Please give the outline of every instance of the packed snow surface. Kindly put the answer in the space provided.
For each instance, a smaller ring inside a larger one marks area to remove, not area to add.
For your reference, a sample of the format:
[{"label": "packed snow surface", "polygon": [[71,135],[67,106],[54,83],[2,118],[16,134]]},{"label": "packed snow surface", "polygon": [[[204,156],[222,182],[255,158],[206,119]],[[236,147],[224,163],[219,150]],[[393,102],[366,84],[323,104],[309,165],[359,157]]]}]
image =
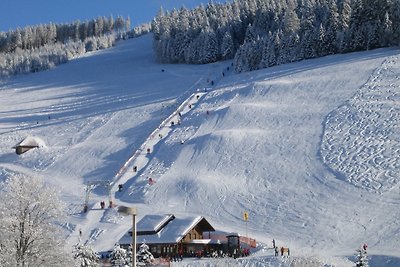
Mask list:
[{"label": "packed snow surface", "polygon": [[[250,257],[237,260],[232,259],[184,261],[175,266],[324,266],[352,266],[350,259],[361,244],[368,243],[371,266],[399,266],[400,218],[400,154],[400,57],[396,49],[384,49],[314,59],[241,74],[233,74],[230,61],[198,66],[182,65],[164,65],[155,63],[150,35],[118,43],[114,48],[94,53],[48,71],[2,80],[0,87],[0,179],[15,172],[44,177],[49,184],[59,188],[62,198],[68,205],[68,241],[71,246],[80,239],[92,244],[97,251],[109,251],[131,226],[131,218],[118,214],[115,208],[100,210],[99,201],[109,201],[105,184],[110,183],[112,201],[117,205],[136,206],[139,219],[147,214],[166,214],[203,216],[218,230],[245,234],[245,223],[241,217],[246,210],[249,214],[247,234],[259,242],[259,247]],[[27,136],[39,136],[46,145],[17,156],[12,147]],[[272,257],[272,238],[281,246],[290,246],[292,256],[288,258]],[[89,212],[82,213],[87,188],[93,189],[89,196]],[[123,185],[123,190],[118,193],[118,184]],[[99,186],[87,187],[88,182]]]}]

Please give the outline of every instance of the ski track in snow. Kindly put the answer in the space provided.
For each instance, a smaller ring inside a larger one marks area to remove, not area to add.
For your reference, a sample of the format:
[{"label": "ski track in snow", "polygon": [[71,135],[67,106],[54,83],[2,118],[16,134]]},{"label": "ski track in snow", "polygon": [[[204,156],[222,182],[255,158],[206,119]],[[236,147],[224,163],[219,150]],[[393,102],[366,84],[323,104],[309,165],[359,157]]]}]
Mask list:
[{"label": "ski track in snow", "polygon": [[321,146],[321,154],[325,163],[336,172],[341,173],[346,180],[355,185],[378,193],[382,193],[397,187],[400,177],[400,89],[398,85],[400,78],[400,63],[397,57],[390,57],[373,73],[369,81],[357,91],[355,95],[343,105],[329,114],[326,119],[323,140]]}]

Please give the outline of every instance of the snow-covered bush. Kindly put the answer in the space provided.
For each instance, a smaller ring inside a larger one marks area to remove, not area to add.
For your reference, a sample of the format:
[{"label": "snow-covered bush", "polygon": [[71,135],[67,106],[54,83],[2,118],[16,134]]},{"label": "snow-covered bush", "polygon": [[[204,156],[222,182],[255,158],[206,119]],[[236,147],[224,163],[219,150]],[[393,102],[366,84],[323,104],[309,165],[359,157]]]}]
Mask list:
[{"label": "snow-covered bush", "polygon": [[99,265],[99,256],[89,245],[79,244],[75,244],[73,252],[73,256],[75,260],[78,267],[98,267]]}]

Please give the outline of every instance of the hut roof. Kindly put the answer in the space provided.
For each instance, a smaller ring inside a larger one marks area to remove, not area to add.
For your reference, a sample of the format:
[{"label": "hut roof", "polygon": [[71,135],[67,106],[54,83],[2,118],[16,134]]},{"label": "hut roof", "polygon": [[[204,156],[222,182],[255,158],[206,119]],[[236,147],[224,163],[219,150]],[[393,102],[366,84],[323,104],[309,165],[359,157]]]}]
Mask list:
[{"label": "hut roof", "polygon": [[27,136],[27,137],[13,147],[14,148],[23,146],[24,147],[44,147],[45,145],[45,143],[41,138],[33,136]]}]

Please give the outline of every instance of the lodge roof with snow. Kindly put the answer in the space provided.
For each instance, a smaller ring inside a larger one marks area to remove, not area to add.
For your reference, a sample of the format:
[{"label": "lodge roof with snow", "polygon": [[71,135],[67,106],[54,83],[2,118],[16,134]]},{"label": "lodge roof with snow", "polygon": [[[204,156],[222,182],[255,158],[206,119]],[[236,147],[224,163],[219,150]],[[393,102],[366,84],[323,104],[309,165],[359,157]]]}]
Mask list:
[{"label": "lodge roof with snow", "polygon": [[[198,233],[197,237],[194,235],[192,239],[202,239],[203,232],[210,232],[215,230],[205,218],[201,216],[189,216],[176,218],[173,214],[168,214],[164,215],[145,215],[137,224],[137,243],[158,244],[175,244],[183,240],[189,233],[194,232]],[[128,235],[125,235],[120,241],[121,244],[129,244],[132,238]],[[130,236],[132,231],[130,230]]]}]

